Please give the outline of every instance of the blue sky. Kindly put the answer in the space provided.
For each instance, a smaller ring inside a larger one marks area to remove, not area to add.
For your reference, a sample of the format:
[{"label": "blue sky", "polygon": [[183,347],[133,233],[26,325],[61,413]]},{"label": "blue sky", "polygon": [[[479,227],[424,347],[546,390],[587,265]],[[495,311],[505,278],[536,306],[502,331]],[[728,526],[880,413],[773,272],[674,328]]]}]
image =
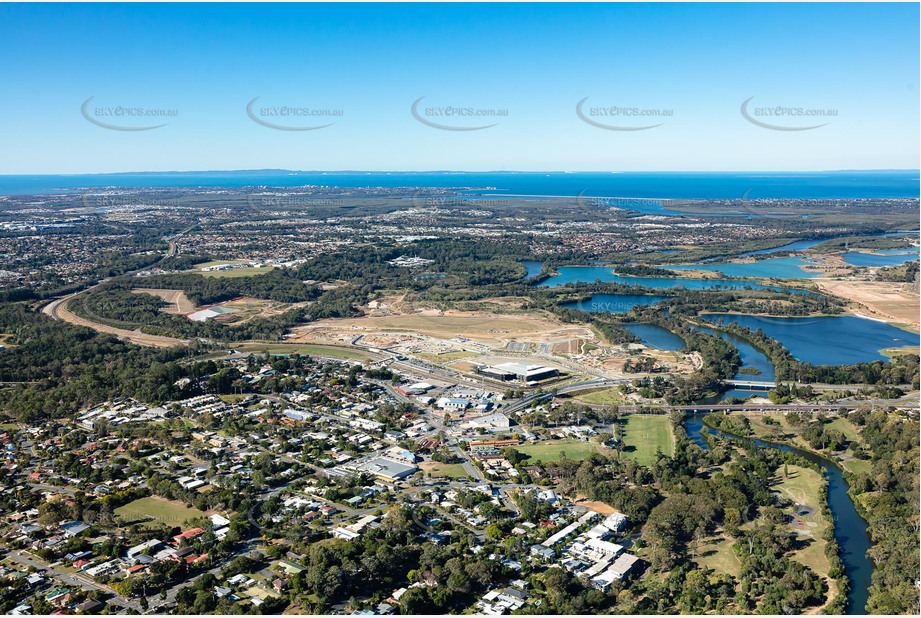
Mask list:
[{"label": "blue sky", "polygon": [[[0,174],[279,168],[311,170],[472,170],[673,171],[878,169],[919,167],[919,8],[917,4],[819,4],[347,5],[147,5],[0,5],[0,81],[6,96],[0,97]],[[166,118],[105,116],[107,107],[177,110],[178,115]],[[336,117],[271,116],[265,108],[319,109]],[[436,109],[451,106],[507,115],[485,117],[435,116]],[[279,130],[261,125],[246,115],[247,104],[256,97],[255,118],[286,127],[332,125],[312,131]],[[660,125],[646,130],[612,130],[595,126],[577,116],[576,105],[585,98],[583,117],[620,129]],[[90,120],[125,128],[168,124],[146,131],[111,130]],[[424,120],[452,128],[496,125],[482,130],[446,130],[425,124]],[[659,116],[628,116],[612,106]],[[745,111],[763,127],[743,117],[741,104],[753,96]],[[86,115],[80,106],[92,96]],[[416,115],[410,108],[422,96]]]}]

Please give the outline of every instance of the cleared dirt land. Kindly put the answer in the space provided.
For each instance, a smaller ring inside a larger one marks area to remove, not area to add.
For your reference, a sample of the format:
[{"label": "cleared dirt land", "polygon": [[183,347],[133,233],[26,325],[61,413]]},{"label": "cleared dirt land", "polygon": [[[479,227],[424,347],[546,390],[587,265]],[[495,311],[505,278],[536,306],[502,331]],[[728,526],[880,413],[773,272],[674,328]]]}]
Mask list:
[{"label": "cleared dirt land", "polygon": [[161,298],[164,302],[170,304],[161,310],[166,313],[177,315],[189,313],[195,310],[196,305],[190,301],[182,290],[168,289],[159,289],[137,288],[132,290],[132,293],[141,294],[147,294]]},{"label": "cleared dirt land", "polygon": [[594,338],[589,328],[568,326],[540,316],[515,316],[470,312],[452,312],[420,312],[414,314],[321,320],[306,326],[295,328],[291,341],[316,341],[320,339],[329,339],[346,334],[353,336],[378,332],[395,332],[415,333],[446,340],[459,336],[498,348],[504,347],[509,340],[544,340],[569,337]]},{"label": "cleared dirt land", "polygon": [[919,295],[908,291],[909,284],[886,282],[852,281],[842,281],[815,279],[814,281],[822,291],[863,306],[857,311],[879,319],[889,320],[919,328]]},{"label": "cleared dirt land", "polygon": [[418,465],[424,473],[434,478],[438,477],[445,478],[458,479],[469,478],[462,464],[448,464],[437,462],[424,462]]}]

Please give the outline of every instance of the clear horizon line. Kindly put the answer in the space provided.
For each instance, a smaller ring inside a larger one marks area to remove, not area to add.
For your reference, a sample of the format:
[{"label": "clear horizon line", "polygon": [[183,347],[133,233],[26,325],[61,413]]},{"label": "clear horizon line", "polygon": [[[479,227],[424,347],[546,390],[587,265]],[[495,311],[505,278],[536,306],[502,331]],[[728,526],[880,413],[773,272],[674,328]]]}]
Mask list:
[{"label": "clear horizon line", "polygon": [[781,174],[799,174],[820,173],[921,172],[921,168],[864,168],[800,170],[778,169],[736,170],[620,170],[616,171],[608,170],[454,170],[448,169],[426,170],[377,170],[357,169],[313,170],[278,168],[240,168],[236,169],[153,170],[114,171],[98,172],[55,172],[3,173],[0,177],[45,176],[99,176],[145,174],[197,174],[220,173],[275,172],[315,174],[493,174],[636,174],[674,173],[679,174],[756,174],[760,173]]}]

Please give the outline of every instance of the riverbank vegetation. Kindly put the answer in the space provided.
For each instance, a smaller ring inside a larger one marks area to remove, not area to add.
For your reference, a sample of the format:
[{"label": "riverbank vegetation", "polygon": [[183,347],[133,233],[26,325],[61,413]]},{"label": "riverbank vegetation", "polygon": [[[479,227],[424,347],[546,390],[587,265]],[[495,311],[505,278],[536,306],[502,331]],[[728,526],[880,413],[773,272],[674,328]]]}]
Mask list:
[{"label": "riverbank vegetation", "polygon": [[864,472],[847,475],[858,511],[866,521],[873,544],[870,553],[875,565],[867,609],[870,614],[919,614],[919,597],[915,580],[921,567],[918,540],[919,516],[919,448],[918,438],[921,427],[917,420],[879,409],[871,410],[856,410],[849,418],[860,430],[860,436],[870,457],[871,468]]},{"label": "riverbank vegetation", "polygon": [[[872,543],[870,554],[875,566],[866,609],[869,614],[917,614],[919,610],[914,575],[921,567],[917,538],[919,519],[918,485],[919,471],[919,422],[902,414],[868,406],[850,412],[845,418],[818,414],[790,412],[780,421],[772,421],[770,425],[782,425],[789,430],[765,432],[758,427],[770,419],[730,414],[711,414],[704,418],[707,425],[741,436],[756,436],[810,450],[833,461],[843,469],[856,510],[866,522]],[[848,586],[838,554],[840,550],[832,534],[825,534],[831,577],[838,579],[838,587],[844,595]],[[822,493],[820,503],[824,516],[829,517],[826,488]],[[826,607],[827,612],[844,611],[841,604]]]}]

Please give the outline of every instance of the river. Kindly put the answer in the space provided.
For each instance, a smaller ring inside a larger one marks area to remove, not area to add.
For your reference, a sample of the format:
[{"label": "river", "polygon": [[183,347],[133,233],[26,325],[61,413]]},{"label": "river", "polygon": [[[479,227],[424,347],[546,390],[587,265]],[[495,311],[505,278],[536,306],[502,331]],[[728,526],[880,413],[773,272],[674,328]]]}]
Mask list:
[{"label": "river", "polygon": [[[873,570],[873,564],[867,553],[871,545],[866,523],[859,515],[848,492],[849,487],[840,469],[829,460],[809,452],[786,445],[766,442],[754,439],[756,445],[763,448],[772,448],[796,454],[820,466],[828,481],[828,505],[833,516],[835,537],[841,549],[841,558],[851,585],[847,598],[847,613],[853,615],[864,614]],[[703,425],[703,414],[687,415],[684,425],[690,439],[695,444],[706,450],[710,448],[702,434]],[[709,432],[734,437],[730,434],[707,427]]]}]

